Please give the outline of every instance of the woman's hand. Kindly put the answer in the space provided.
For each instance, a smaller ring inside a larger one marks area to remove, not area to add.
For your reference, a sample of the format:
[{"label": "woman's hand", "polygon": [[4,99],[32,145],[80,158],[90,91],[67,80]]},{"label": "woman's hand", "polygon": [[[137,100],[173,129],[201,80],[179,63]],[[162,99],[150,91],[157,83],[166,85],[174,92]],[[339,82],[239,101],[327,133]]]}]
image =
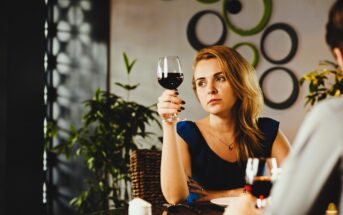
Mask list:
[{"label": "woman's hand", "polygon": [[165,90],[162,94],[158,99],[157,108],[157,110],[159,114],[163,119],[167,119],[169,115],[173,114],[177,114],[184,110],[184,107],[181,106],[186,103],[181,99],[178,97],[178,93],[177,90]]},{"label": "woman's hand", "polygon": [[201,197],[195,201],[209,201],[212,199],[223,197],[234,196],[240,196],[243,192],[243,188],[239,188],[230,190],[207,190],[205,189],[199,184],[194,180],[191,178],[190,177],[188,181],[189,191],[200,195]]},{"label": "woman's hand", "polygon": [[235,201],[235,203],[226,208],[225,213],[223,214],[234,215],[242,215],[240,214],[249,215],[257,215],[262,213],[263,211],[263,209],[257,209],[255,206],[256,202],[256,198],[251,195],[251,194],[248,193],[237,199],[237,201]]}]

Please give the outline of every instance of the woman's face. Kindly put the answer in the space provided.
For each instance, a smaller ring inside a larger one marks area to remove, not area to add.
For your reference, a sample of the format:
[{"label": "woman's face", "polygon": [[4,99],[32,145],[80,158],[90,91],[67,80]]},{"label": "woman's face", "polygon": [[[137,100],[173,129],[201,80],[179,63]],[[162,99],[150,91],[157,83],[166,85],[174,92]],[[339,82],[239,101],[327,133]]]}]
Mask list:
[{"label": "woman's face", "polygon": [[196,66],[194,73],[194,77],[196,88],[196,92],[200,102],[205,111],[212,114],[221,115],[226,115],[230,113],[230,111],[237,101],[237,97],[233,89],[225,75],[224,70],[223,72],[216,58],[199,61]]}]

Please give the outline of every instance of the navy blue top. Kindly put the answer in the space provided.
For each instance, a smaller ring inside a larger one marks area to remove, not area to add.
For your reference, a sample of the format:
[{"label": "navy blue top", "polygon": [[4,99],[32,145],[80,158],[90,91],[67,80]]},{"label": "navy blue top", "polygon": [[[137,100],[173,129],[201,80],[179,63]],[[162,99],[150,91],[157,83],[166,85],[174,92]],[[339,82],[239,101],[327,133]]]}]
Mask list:
[{"label": "navy blue top", "polygon": [[[192,178],[206,189],[213,190],[225,190],[244,187],[245,183],[245,167],[237,163],[239,162],[229,162],[224,160],[212,151],[206,142],[199,129],[195,123],[191,121],[182,121],[177,123],[177,132],[188,145],[191,158]],[[279,127],[279,122],[269,118],[259,118],[258,123],[258,127],[263,132],[265,139],[262,141],[263,149],[262,153],[255,154],[255,157],[270,157],[271,153],[272,145],[276,137]],[[191,192],[186,201],[190,203],[200,196]]]}]

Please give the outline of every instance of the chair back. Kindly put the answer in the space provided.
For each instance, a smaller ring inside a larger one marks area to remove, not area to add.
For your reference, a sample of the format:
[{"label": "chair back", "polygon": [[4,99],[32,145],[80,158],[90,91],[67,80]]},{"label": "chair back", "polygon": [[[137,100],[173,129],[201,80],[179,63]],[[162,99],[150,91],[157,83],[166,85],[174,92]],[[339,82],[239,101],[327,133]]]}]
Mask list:
[{"label": "chair back", "polygon": [[138,197],[143,199],[154,205],[160,205],[166,202],[161,190],[160,179],[161,151],[155,150],[142,149],[140,150],[136,150],[131,154],[130,159],[130,170],[132,190],[132,197],[134,198]]}]

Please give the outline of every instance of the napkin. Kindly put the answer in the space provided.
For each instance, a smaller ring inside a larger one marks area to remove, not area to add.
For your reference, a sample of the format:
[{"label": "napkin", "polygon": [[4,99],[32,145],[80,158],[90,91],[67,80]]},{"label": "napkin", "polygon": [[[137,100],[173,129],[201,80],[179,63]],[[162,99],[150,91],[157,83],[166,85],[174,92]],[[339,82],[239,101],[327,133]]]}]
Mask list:
[{"label": "napkin", "polygon": [[140,198],[133,198],[129,203],[129,209],[128,214],[131,215],[152,215],[152,213],[151,204],[148,202]]}]

